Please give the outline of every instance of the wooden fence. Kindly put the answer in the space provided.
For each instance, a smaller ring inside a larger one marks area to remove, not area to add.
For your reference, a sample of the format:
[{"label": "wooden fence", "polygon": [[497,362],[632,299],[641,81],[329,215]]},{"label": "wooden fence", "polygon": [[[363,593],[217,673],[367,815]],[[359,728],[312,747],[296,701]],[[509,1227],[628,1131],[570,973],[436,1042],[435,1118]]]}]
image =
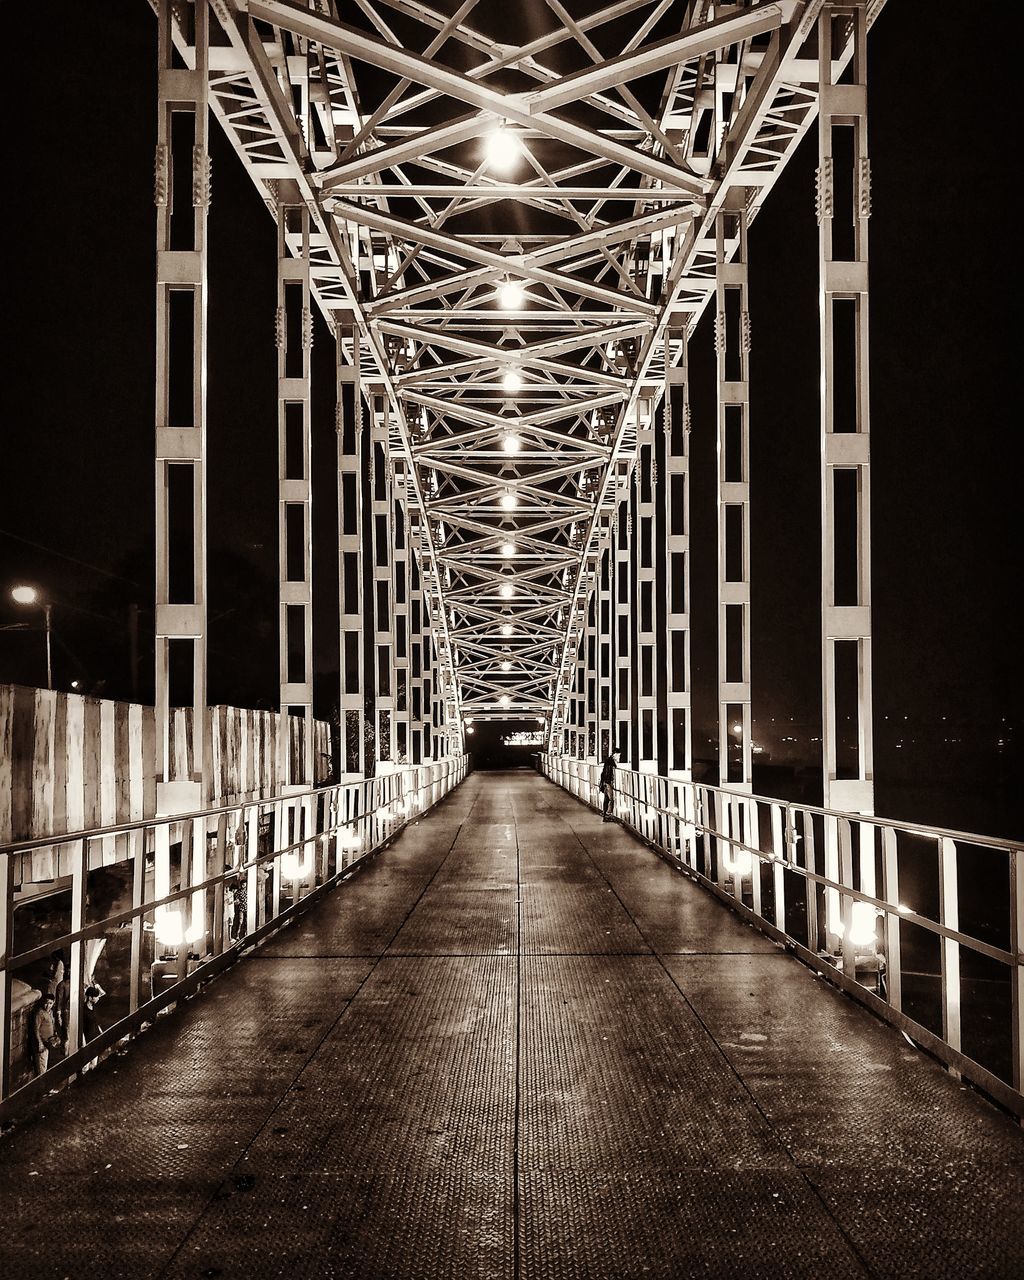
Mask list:
[{"label": "wooden fence", "polygon": [[[12,685],[0,685],[0,844],[154,817],[156,797],[156,717],[152,707]],[[219,706],[207,709],[211,758],[211,806],[275,794],[288,777],[318,785],[330,776],[330,725],[314,721],[314,779],[304,780],[302,765],[305,729],[302,719],[271,712]],[[171,728],[172,777],[187,778],[192,765],[192,710],[176,709]]]}]

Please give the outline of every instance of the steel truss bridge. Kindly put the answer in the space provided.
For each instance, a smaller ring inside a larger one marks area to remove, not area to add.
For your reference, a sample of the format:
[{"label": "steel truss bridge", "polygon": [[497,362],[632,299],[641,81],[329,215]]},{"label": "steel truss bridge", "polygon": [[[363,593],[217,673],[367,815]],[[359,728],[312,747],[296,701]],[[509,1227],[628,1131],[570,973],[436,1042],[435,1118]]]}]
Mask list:
[{"label": "steel truss bridge", "polygon": [[[865,37],[882,4],[800,0],[724,5],[707,0],[545,4],[527,31],[521,10],[470,0],[449,12],[410,0],[302,3],[286,0],[160,5],[159,140],[156,157],[157,255],[158,714],[166,730],[171,649],[191,647],[194,708],[205,707],[205,395],[210,116],[216,117],[278,225],[281,708],[312,716],[310,365],[314,305],[336,340],[344,771],[355,776],[399,759],[414,763],[461,751],[472,719],[537,718],[552,753],[594,758],[618,741],[641,767],[685,779],[691,770],[687,340],[709,308],[718,361],[718,685],[721,781],[742,790],[751,787],[748,228],[804,134],[819,118],[818,217],[820,246],[824,752],[825,804],[872,812],[869,429],[867,344],[869,177]],[[837,776],[837,670],[853,673],[858,746],[855,776]],[[191,590],[175,595],[170,530],[176,501],[193,521]],[[164,770],[167,810],[203,799],[203,752],[186,779]],[[833,566],[853,559],[856,581],[837,590]],[[839,525],[835,508],[851,494],[854,518]],[[854,385],[839,387],[835,367],[855,367]]]}]

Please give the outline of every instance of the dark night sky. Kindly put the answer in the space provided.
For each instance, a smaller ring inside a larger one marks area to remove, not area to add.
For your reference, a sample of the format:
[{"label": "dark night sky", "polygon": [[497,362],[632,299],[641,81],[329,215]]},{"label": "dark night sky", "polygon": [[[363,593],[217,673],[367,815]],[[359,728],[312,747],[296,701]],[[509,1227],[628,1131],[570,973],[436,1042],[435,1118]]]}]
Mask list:
[{"label": "dark night sky", "polygon": [[[913,0],[890,0],[869,39],[872,168],[871,305],[874,646],[879,812],[1004,832],[1021,827],[1009,794],[1011,754],[994,750],[1003,716],[1019,727],[1016,612],[1020,573],[1017,485],[1019,449],[1007,395],[1011,281],[1006,226],[1012,208],[1005,137],[1011,121],[1011,41],[993,41],[991,14],[978,30],[962,22],[952,1],[928,5],[928,23]],[[130,693],[126,612],[133,600],[142,607],[142,696],[151,687],[155,21],[144,0],[101,7],[58,0],[47,7],[46,61],[19,57],[6,89],[22,132],[9,137],[14,288],[6,291],[13,334],[0,513],[0,625],[17,620],[6,590],[19,577],[43,584],[55,601],[57,685],[78,679],[115,697]],[[816,144],[812,130],[751,230],[754,713],[759,722],[791,714],[813,734],[820,694],[816,236],[812,197]],[[273,224],[216,126],[211,237],[209,444],[211,595],[211,700],[270,706],[276,694],[276,454]],[[697,753],[714,730],[714,371],[707,319],[693,341],[693,648]],[[332,349],[321,325],[314,351],[318,627],[321,714],[327,711],[336,656]],[[0,631],[0,680],[42,683],[42,636]],[[36,48],[38,27],[24,7],[7,14],[10,50]],[[964,744],[932,755],[942,714],[963,726]],[[921,743],[897,747],[897,716],[921,725]],[[969,772],[961,794],[939,780],[962,766]]]}]

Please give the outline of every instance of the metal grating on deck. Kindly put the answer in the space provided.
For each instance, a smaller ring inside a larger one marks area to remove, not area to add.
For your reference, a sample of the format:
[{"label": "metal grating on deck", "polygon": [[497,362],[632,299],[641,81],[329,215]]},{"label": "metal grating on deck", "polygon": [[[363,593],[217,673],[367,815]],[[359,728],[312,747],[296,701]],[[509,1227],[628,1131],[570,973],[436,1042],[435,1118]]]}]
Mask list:
[{"label": "metal grating on deck", "polygon": [[368,1280],[734,1276],[1013,1276],[1024,1263],[1024,1137],[1007,1118],[641,847],[535,774],[475,775],[335,894],[102,1069],[53,1099],[0,1144],[4,1274],[31,1277],[359,1277]]}]

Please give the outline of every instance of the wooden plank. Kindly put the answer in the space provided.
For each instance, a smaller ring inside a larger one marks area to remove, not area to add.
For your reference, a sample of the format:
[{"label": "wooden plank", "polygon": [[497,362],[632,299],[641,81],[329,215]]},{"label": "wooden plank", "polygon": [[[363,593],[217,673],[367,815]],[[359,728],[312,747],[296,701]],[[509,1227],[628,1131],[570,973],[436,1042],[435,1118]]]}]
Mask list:
[{"label": "wooden plank", "polygon": [[57,696],[55,707],[54,734],[54,746],[52,759],[53,783],[52,824],[51,830],[56,833],[66,832],[69,828],[67,824],[67,767],[68,745],[68,710],[69,696],[61,694]]},{"label": "wooden plank", "polygon": [[0,843],[12,841],[13,837],[13,737],[14,687],[9,685],[0,685]]},{"label": "wooden plank", "polygon": [[14,690],[14,699],[11,756],[14,782],[12,792],[12,835],[15,840],[32,836],[32,775],[36,724],[35,717],[35,698],[33,690],[18,686]]}]

